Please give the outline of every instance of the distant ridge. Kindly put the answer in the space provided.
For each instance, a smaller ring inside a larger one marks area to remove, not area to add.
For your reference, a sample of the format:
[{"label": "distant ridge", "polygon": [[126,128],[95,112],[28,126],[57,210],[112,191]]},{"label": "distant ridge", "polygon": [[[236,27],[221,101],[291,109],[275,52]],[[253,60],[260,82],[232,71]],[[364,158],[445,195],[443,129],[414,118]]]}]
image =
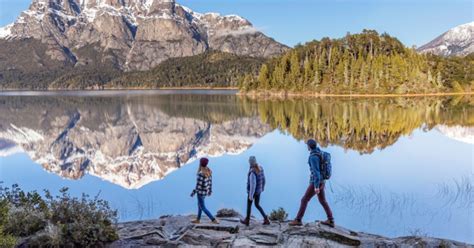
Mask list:
[{"label": "distant ridge", "polygon": [[453,28],[439,36],[432,41],[420,47],[417,51],[424,53],[431,53],[436,55],[445,56],[465,56],[474,52],[474,22],[470,22]]}]

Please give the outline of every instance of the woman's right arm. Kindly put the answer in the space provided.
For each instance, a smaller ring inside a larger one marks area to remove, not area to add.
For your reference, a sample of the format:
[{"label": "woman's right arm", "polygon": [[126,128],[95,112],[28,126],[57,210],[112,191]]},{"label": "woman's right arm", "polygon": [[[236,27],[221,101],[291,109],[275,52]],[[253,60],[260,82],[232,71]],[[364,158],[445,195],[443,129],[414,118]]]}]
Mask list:
[{"label": "woman's right arm", "polygon": [[248,198],[249,196],[249,200],[253,200],[254,198],[254,196],[256,188],[256,177],[255,173],[250,173],[249,178],[250,186],[249,193]]},{"label": "woman's right arm", "polygon": [[208,190],[209,197],[212,193],[212,176],[210,176],[209,179],[209,192]]}]

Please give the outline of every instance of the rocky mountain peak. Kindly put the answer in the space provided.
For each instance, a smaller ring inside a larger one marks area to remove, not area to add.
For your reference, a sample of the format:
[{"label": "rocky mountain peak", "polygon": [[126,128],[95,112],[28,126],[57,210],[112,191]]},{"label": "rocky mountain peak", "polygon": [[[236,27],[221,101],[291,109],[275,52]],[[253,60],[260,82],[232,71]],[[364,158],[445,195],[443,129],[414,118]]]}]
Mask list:
[{"label": "rocky mountain peak", "polygon": [[175,14],[175,10],[176,4],[174,0],[153,0],[155,1],[150,1],[150,6],[148,10],[148,14],[151,15],[155,14],[156,13],[163,13],[167,14],[171,16]]},{"label": "rocky mountain peak", "polygon": [[136,100],[123,104],[105,101],[112,105],[97,107],[97,102],[90,105],[82,103],[65,103],[59,108],[55,99],[49,99],[40,104],[41,109],[31,105],[26,108],[11,107],[10,103],[0,106],[0,157],[20,152],[26,154],[34,161],[48,171],[69,179],[79,179],[87,174],[92,175],[129,189],[137,189],[149,183],[163,178],[173,171],[202,157],[217,157],[227,154],[232,155],[239,154],[247,150],[260,138],[272,130],[267,124],[263,123],[258,116],[235,117],[226,121],[215,123],[190,117],[180,117],[171,115],[159,109],[161,105],[148,105]]},{"label": "rocky mountain peak", "polygon": [[[180,5],[173,0],[33,0],[28,10],[22,12],[15,22],[0,29],[0,41],[13,41],[17,42],[26,39],[35,39],[48,46],[45,53],[52,59],[58,61],[72,63],[76,66],[92,64],[106,64],[111,61],[121,70],[149,70],[168,58],[197,55],[209,50],[217,50],[242,55],[261,57],[268,57],[280,54],[288,48],[266,36],[253,27],[249,21],[239,16],[233,15],[223,16],[216,13],[200,14]],[[19,68],[22,67],[9,60],[8,67]]]}]

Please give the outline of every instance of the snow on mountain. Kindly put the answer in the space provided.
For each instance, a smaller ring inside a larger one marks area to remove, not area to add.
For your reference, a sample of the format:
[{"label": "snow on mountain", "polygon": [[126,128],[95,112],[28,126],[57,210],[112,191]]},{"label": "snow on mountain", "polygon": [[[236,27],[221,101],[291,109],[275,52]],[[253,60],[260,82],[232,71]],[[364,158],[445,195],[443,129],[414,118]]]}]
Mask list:
[{"label": "snow on mountain", "polygon": [[[0,39],[18,42],[28,38],[39,40],[48,46],[49,56],[53,59],[61,61],[67,60],[79,65],[88,64],[90,60],[97,59],[79,51],[90,46],[94,46],[96,51],[112,53],[114,64],[118,64],[119,68],[125,70],[147,70],[169,58],[196,55],[212,49],[242,55],[261,57],[268,57],[280,54],[288,48],[266,36],[252,26],[249,21],[236,15],[229,15],[223,16],[216,13],[199,13],[178,4],[173,0],[71,0],[67,1],[53,0],[33,0],[28,10],[23,11],[14,23],[0,29]],[[109,54],[106,59],[111,59]]]},{"label": "snow on mountain", "polygon": [[424,53],[432,53],[437,55],[446,56],[464,56],[474,52],[474,22],[470,22],[456,27],[451,29],[425,45],[421,46],[417,51]]},{"label": "snow on mountain", "polygon": [[0,39],[5,39],[11,36],[11,29],[13,26],[13,24],[9,24],[9,25],[2,27],[0,27]]},{"label": "snow on mountain", "polygon": [[51,109],[48,113],[27,108],[13,111],[7,108],[0,110],[0,156],[8,156],[15,152],[24,152],[45,169],[62,177],[76,180],[87,174],[95,176],[128,189],[137,189],[149,183],[163,178],[173,171],[203,156],[217,157],[226,154],[239,154],[249,148],[259,138],[270,131],[270,127],[262,123],[258,117],[244,117],[217,123],[213,123],[191,118],[172,117],[150,106],[138,106],[122,105],[105,110],[89,109],[80,108],[72,112],[71,110]]},{"label": "snow on mountain", "polygon": [[451,126],[442,125],[438,125],[436,128],[438,131],[447,137],[455,140],[470,144],[474,144],[474,127]]}]

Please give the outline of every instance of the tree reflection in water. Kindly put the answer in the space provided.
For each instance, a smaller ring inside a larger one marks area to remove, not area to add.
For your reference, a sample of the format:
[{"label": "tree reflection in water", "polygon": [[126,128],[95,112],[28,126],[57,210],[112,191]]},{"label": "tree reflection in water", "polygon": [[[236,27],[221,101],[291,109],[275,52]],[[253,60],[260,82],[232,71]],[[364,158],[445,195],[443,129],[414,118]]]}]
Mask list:
[{"label": "tree reflection in water", "polygon": [[273,128],[277,128],[292,135],[298,139],[314,138],[324,146],[335,145],[365,153],[371,153],[377,149],[383,149],[395,143],[399,137],[411,134],[415,129],[422,128],[426,131],[431,129],[438,125],[452,126],[456,125],[465,126],[474,126],[474,108],[473,99],[469,96],[459,97],[436,97],[414,98],[359,98],[355,99],[343,98],[316,98],[274,99],[258,100],[258,111],[262,121],[269,124]]}]

